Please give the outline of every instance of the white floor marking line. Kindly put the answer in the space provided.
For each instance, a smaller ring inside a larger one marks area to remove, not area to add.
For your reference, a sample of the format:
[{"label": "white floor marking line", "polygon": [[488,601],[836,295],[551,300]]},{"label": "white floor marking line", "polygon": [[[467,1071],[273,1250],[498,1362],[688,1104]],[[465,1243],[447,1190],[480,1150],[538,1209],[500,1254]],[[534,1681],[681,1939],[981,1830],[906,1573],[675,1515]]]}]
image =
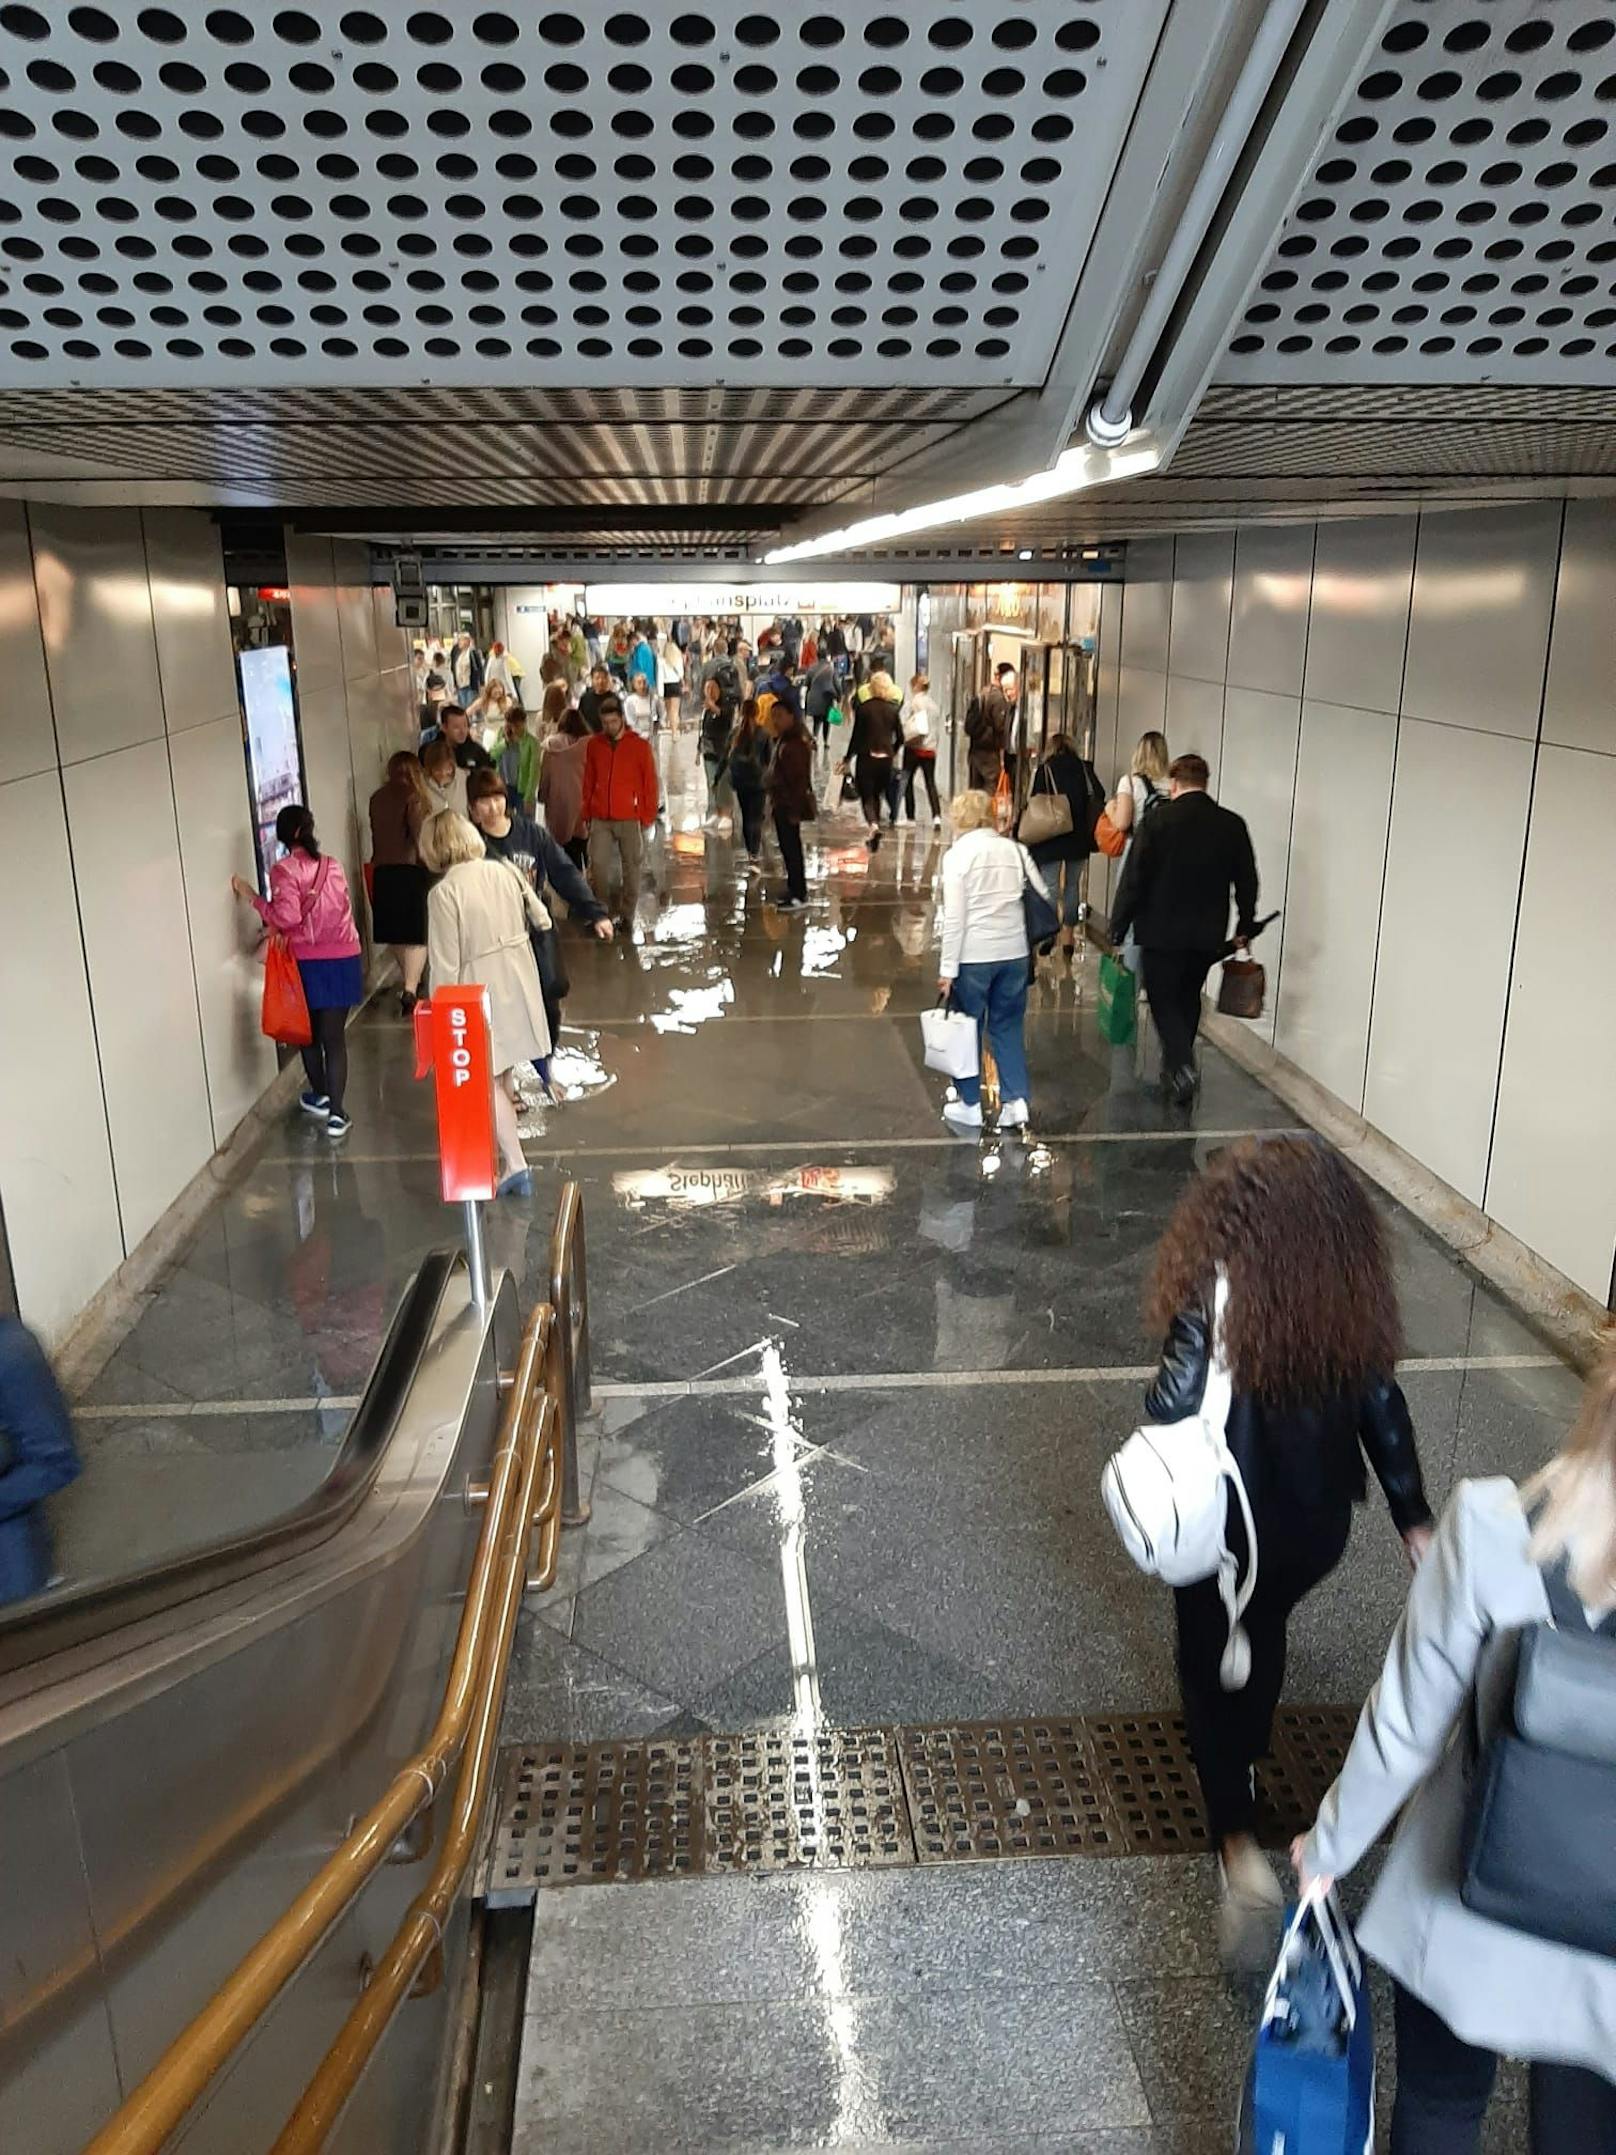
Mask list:
[{"label": "white floor marking line", "polygon": [[[1155,1373],[1155,1364],[1074,1367],[807,1374],[791,1374],[793,1392],[829,1393],[1017,1385],[1039,1387],[1147,1382]],[[163,1419],[356,1409],[361,1394],[273,1399],[245,1399],[166,1403],[79,1404],[72,1409],[77,1420]],[[659,1399],[692,1396],[745,1396],[762,1390],[762,1375],[706,1376],[686,1380],[598,1381],[591,1387],[595,1399]],[[1553,1354],[1517,1354],[1417,1357],[1399,1363],[1399,1375],[1554,1369],[1568,1366]],[[749,1347],[729,1360],[758,1351]]]},{"label": "white floor marking line", "polygon": [[72,1413],[80,1421],[142,1418],[164,1420],[189,1417],[225,1417],[241,1415],[306,1412],[328,1409],[352,1412],[360,1403],[361,1394],[211,1401],[73,1404]]},{"label": "white floor marking line", "polygon": [[[689,1158],[749,1154],[825,1153],[829,1155],[868,1154],[907,1150],[966,1150],[961,1140],[947,1135],[921,1137],[778,1139],[666,1145],[596,1146],[584,1142],[571,1147],[524,1144],[524,1154],[531,1161],[560,1160],[657,1159],[677,1164]],[[1119,1144],[1182,1143],[1187,1140],[1226,1142],[1249,1136],[1306,1135],[1306,1126],[1266,1125],[1253,1128],[1185,1128],[1177,1130],[1099,1131],[1033,1134],[1033,1143],[1049,1147]],[[347,1164],[401,1164],[409,1162],[437,1162],[436,1151],[366,1154],[344,1149],[342,1157]],[[257,1164],[262,1167],[301,1167],[324,1155],[266,1157]]]}]

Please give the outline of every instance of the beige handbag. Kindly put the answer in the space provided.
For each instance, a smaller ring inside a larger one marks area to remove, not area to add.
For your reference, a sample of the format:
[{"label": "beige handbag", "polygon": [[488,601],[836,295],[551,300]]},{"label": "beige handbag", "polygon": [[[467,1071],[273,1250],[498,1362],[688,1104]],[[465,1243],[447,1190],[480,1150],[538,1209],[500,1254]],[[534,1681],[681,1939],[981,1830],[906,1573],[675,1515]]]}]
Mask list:
[{"label": "beige handbag", "polygon": [[1051,778],[1048,791],[1038,791],[1038,779],[1048,777],[1047,767],[1041,767],[1034,781],[1033,789],[1022,814],[1017,835],[1022,845],[1033,846],[1071,835],[1074,826],[1070,802],[1065,793],[1056,788]]}]

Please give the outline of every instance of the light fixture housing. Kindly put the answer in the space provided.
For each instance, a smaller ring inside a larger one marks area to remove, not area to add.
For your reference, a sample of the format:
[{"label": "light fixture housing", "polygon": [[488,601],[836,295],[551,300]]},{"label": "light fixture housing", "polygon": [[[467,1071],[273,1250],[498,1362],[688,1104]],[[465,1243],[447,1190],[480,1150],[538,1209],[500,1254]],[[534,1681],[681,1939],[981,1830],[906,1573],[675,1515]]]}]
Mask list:
[{"label": "light fixture housing", "polygon": [[1104,450],[1086,444],[1065,450],[1052,466],[1016,482],[992,486],[862,520],[841,529],[768,551],[761,557],[763,565],[773,567],[801,560],[855,552],[913,532],[1004,514],[1104,484],[1142,476],[1159,468],[1161,447],[1146,433],[1117,448]]}]

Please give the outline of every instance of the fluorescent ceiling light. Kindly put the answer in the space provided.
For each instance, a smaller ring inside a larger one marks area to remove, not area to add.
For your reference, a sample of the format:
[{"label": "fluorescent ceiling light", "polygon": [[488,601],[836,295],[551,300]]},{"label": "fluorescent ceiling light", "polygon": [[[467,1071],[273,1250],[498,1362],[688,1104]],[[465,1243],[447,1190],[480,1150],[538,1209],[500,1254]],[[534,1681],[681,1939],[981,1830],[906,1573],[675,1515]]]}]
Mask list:
[{"label": "fluorescent ceiling light", "polygon": [[1161,450],[1144,437],[1118,449],[1106,450],[1087,445],[1066,450],[1051,467],[1015,483],[998,485],[863,520],[848,527],[770,551],[762,557],[765,565],[776,566],[807,558],[848,553],[920,530],[1006,513],[1103,484],[1141,476],[1158,468]]}]

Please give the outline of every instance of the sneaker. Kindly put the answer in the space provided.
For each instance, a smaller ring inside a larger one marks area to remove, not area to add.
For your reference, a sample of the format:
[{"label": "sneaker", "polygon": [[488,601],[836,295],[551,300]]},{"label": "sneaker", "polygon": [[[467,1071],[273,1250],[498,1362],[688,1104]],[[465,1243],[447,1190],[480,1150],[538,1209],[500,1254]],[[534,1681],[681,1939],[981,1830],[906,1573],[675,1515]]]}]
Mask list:
[{"label": "sneaker", "polygon": [[983,1117],[980,1104],[973,1106],[957,1099],[944,1105],[943,1118],[946,1125],[957,1134],[964,1136],[975,1136],[980,1134],[983,1128]]},{"label": "sneaker", "polygon": [[327,1112],[326,1133],[329,1139],[335,1141],[345,1138],[351,1129],[351,1118],[339,1111]]},{"label": "sneaker", "polygon": [[1219,1861],[1220,1899],[1218,1918],[1218,1940],[1221,1963],[1231,1975],[1262,1978],[1270,1972],[1278,1951],[1284,1915],[1284,1894],[1269,1864],[1255,1844],[1248,1841],[1232,1858]]},{"label": "sneaker", "polygon": [[997,1123],[1001,1131],[1026,1127],[1029,1121],[1028,1103],[1023,1099],[1012,1099],[1002,1103]]},{"label": "sneaker", "polygon": [[1171,1097],[1174,1103],[1182,1108],[1193,1104],[1198,1088],[1198,1075],[1192,1066],[1186,1066],[1172,1073],[1170,1080]]},{"label": "sneaker", "polygon": [[299,1105],[302,1112],[314,1118],[323,1120],[330,1115],[330,1102],[328,1096],[316,1094],[308,1089],[299,1095]]},{"label": "sneaker", "polygon": [[788,913],[792,913],[806,909],[806,900],[788,894],[774,902],[776,911]]},{"label": "sneaker", "polygon": [[532,1173],[525,1169],[512,1173],[499,1183],[496,1190],[496,1198],[531,1198],[533,1191]]}]

